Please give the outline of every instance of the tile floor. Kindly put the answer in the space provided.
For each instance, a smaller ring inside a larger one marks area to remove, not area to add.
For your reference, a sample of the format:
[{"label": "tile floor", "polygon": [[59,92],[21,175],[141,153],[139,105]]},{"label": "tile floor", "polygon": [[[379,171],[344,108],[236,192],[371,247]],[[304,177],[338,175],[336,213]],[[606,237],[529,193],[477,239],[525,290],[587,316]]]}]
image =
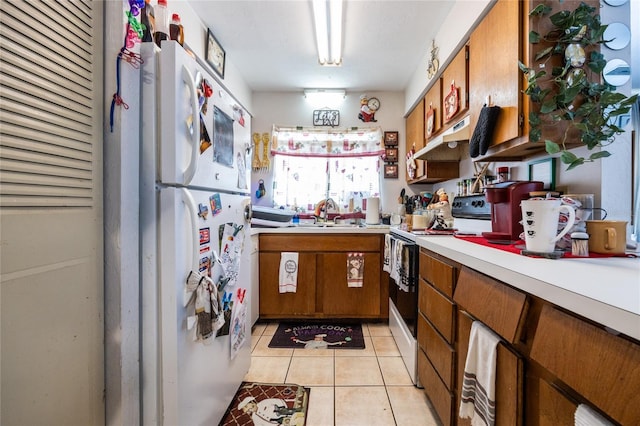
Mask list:
[{"label": "tile floor", "polygon": [[307,426],[406,426],[417,425],[424,426],[437,425],[423,391],[413,386],[388,327],[386,324],[363,324],[365,350],[333,349],[306,350],[302,349],[275,349],[267,347],[277,327],[277,323],[259,324],[254,327],[252,335],[252,354],[251,367],[244,380],[249,381],[273,383],[292,383],[311,387]]}]

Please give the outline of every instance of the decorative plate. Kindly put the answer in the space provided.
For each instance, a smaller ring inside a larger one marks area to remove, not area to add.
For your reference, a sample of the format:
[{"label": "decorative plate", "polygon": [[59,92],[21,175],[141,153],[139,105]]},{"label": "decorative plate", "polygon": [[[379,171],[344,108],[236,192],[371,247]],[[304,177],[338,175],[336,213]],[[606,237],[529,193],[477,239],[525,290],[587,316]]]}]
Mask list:
[{"label": "decorative plate", "polygon": [[452,81],[451,86],[450,92],[446,96],[444,99],[445,117],[445,121],[449,121],[458,111],[459,104],[458,95],[458,89],[455,85],[455,81]]},{"label": "decorative plate", "polygon": [[430,103],[429,108],[429,109],[426,113],[426,129],[425,127],[426,132],[426,136],[429,137],[433,134],[434,128],[435,116],[435,112]]}]

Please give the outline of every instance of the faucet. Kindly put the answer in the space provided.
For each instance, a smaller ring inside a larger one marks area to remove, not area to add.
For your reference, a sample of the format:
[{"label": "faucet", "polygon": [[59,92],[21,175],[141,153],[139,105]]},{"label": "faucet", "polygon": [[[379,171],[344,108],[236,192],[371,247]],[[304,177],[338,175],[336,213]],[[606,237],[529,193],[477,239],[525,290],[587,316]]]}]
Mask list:
[{"label": "faucet", "polygon": [[328,198],[325,202],[325,210],[328,214],[328,212],[330,208],[334,210],[335,211],[339,211],[335,202],[332,198]]}]

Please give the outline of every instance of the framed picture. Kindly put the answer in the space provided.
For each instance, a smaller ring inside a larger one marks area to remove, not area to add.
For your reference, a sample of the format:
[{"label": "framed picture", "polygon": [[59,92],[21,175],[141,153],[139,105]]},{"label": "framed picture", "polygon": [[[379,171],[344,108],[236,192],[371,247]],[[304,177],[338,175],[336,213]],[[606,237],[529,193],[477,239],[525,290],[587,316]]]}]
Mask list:
[{"label": "framed picture", "polygon": [[398,132],[396,131],[385,131],[384,134],[384,145],[387,146],[397,146],[398,144]]},{"label": "framed picture", "polygon": [[340,110],[335,110],[324,109],[320,110],[313,110],[313,126],[328,126],[335,127],[339,125],[340,121]]},{"label": "framed picture", "polygon": [[208,28],[207,36],[207,40],[205,46],[205,56],[206,60],[212,67],[217,74],[223,79],[224,79],[225,64],[226,54],[224,50],[211,31]]},{"label": "framed picture", "polygon": [[555,170],[556,158],[550,158],[528,163],[529,173],[529,181],[540,181],[544,183],[544,189],[549,190],[555,190]]},{"label": "framed picture", "polygon": [[384,178],[398,178],[398,168],[397,164],[385,164],[384,167]]},{"label": "framed picture", "polygon": [[387,162],[397,162],[398,160],[398,148],[385,148],[385,159],[383,159]]}]

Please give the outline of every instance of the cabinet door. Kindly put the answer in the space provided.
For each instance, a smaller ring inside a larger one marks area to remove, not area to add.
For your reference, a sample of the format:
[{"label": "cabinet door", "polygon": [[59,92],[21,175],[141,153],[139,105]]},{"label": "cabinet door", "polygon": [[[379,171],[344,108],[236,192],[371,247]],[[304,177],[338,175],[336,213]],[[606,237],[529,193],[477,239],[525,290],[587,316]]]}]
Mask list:
[{"label": "cabinet door", "polygon": [[[435,133],[439,132],[442,126],[442,111],[441,107],[442,99],[442,79],[438,79],[428,91],[424,98],[424,108],[425,118],[424,116],[425,139],[428,140],[432,138]],[[431,133],[429,133],[429,128],[431,128]],[[433,118],[429,118],[431,114]]]},{"label": "cabinet door", "polygon": [[[516,426],[522,424],[522,408],[524,379],[523,378],[523,361],[521,357],[510,349],[501,341],[498,345],[496,372],[496,425],[512,425]],[[458,357],[456,407],[455,412],[459,412],[460,400],[460,393],[469,344],[469,336],[473,319],[463,312],[458,310]],[[470,421],[466,419],[459,419],[458,425],[470,425]]]},{"label": "cabinet door", "polygon": [[275,318],[281,317],[310,316],[316,312],[315,302],[316,298],[316,255],[312,253],[299,253],[298,265],[297,288],[296,293],[279,293],[279,272],[281,256],[279,252],[265,252],[259,254],[260,263],[259,270],[260,282],[259,286],[260,290],[260,316]]},{"label": "cabinet door", "polygon": [[[467,46],[464,46],[457,54],[452,61],[443,72],[442,77],[442,104],[441,104],[444,127],[448,127],[456,122],[456,118],[462,117],[469,107],[469,97],[468,92],[469,88],[468,75],[468,53]],[[447,110],[446,99],[451,90],[452,82],[458,90],[458,101],[457,112],[451,118],[447,119]]]},{"label": "cabinet door", "polygon": [[[422,99],[406,119],[406,153],[409,153],[411,149],[417,151],[424,147],[425,143],[424,122],[424,102]],[[410,178],[407,172],[406,163],[406,157],[404,158],[399,158],[399,167],[403,167],[407,176],[407,180],[417,179],[425,175],[424,160],[416,160],[417,167],[415,177]]]},{"label": "cabinet door", "polygon": [[469,44],[469,79],[470,95],[469,106],[471,114],[471,129],[475,128],[480,110],[489,97],[492,105],[496,105],[502,107],[494,132],[492,145],[496,145],[520,136],[520,84],[522,77],[517,65],[520,57],[520,8],[525,7],[522,2],[506,0],[499,0],[471,34]]},{"label": "cabinet door", "polygon": [[364,253],[364,274],[362,287],[347,287],[347,252],[339,253],[318,253],[318,299],[322,301],[322,311],[325,316],[366,317],[380,317],[381,253]]}]

